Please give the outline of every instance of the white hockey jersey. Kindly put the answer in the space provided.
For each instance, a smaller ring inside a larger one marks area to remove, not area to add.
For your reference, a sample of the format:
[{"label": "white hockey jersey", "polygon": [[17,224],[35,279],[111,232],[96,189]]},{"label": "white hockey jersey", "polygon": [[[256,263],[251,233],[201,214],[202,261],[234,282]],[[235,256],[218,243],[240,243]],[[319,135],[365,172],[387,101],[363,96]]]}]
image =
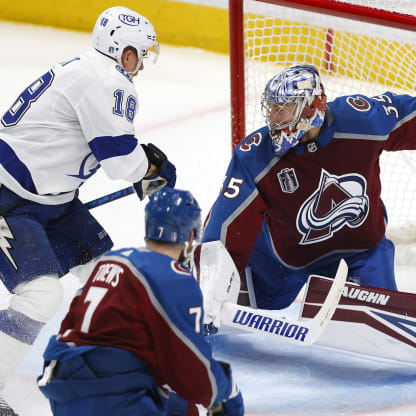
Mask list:
[{"label": "white hockey jersey", "polygon": [[1,118],[0,133],[0,182],[23,198],[43,204],[60,204],[72,200],[77,189],[102,166],[108,176],[113,179],[123,179],[132,183],[141,180],[148,170],[148,161],[144,152],[134,135],[135,131],[133,123],[138,104],[136,91],[131,78],[121,66],[109,58],[94,50],[90,50],[76,58],[56,65],[24,90],[12,106]]}]

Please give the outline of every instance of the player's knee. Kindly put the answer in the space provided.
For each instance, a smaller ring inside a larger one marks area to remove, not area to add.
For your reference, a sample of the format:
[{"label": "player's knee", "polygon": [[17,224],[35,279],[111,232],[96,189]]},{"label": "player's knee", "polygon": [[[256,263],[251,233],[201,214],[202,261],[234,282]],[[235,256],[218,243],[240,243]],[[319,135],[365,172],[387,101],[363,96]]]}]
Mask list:
[{"label": "player's knee", "polygon": [[62,304],[63,294],[63,288],[56,274],[48,274],[50,275],[41,276],[28,282],[22,283],[13,290],[14,294],[10,300],[10,307],[19,312],[24,314],[34,320],[45,323],[54,315]]}]

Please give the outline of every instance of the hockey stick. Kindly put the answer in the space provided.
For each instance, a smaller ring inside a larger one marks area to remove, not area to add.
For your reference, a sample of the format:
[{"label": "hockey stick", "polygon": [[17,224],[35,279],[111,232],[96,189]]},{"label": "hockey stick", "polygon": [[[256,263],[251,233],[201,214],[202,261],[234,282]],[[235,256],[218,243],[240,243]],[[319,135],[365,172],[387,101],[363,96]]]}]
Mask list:
[{"label": "hockey stick", "polygon": [[306,321],[302,319],[298,320],[293,320],[270,312],[237,305],[226,301],[221,311],[221,322],[225,325],[246,331],[270,335],[285,341],[302,345],[309,345],[315,342],[323,332],[331,319],[338,305],[347,277],[348,271],[348,267],[345,260],[341,259],[330,289],[320,310],[314,318]]},{"label": "hockey stick", "polygon": [[113,201],[131,194],[134,193],[134,188],[131,186],[106,195],[90,201],[84,204],[88,209],[92,209],[99,206],[103,205],[109,202]]}]

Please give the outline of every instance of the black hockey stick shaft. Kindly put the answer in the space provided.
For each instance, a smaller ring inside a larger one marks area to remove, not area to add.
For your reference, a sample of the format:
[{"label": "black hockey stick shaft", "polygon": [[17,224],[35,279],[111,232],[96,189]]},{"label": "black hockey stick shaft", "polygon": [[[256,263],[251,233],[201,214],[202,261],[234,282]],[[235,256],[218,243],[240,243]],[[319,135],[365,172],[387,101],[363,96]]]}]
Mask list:
[{"label": "black hockey stick shaft", "polygon": [[131,194],[135,192],[133,187],[131,186],[130,186],[114,192],[113,192],[90,201],[84,204],[88,209],[92,209],[105,204],[126,196]]}]

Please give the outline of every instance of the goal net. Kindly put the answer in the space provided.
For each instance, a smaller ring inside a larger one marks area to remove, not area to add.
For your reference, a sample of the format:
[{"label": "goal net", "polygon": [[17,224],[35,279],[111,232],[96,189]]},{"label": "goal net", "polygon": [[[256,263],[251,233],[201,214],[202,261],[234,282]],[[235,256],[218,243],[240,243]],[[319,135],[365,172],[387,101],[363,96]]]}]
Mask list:
[{"label": "goal net", "polygon": [[[295,63],[312,64],[319,70],[329,102],[340,95],[359,93],[372,96],[388,91],[416,95],[416,0],[296,0],[292,1],[270,0],[230,0],[230,33],[232,132],[234,146],[247,134],[265,124],[260,107],[260,98],[267,81],[283,68]],[[416,151],[384,152],[381,159],[382,198],[386,206],[389,217],[388,236],[398,244],[407,244],[416,242]]]}]

